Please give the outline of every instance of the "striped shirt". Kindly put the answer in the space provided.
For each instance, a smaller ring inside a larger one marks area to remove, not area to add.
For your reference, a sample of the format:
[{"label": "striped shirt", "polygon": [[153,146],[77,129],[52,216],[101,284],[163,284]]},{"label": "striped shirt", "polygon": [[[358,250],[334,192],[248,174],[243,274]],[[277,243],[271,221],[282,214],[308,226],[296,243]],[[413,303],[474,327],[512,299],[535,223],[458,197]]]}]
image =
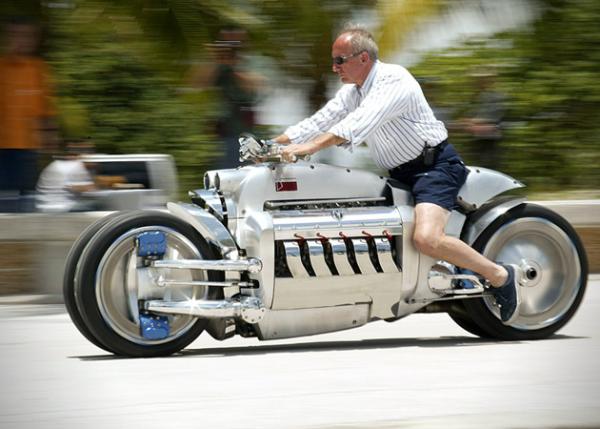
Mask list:
[{"label": "striped shirt", "polygon": [[386,169],[392,169],[419,156],[427,142],[432,147],[447,139],[448,133],[443,123],[437,120],[428,104],[418,83],[406,69],[398,65],[388,64],[376,61],[362,87],[354,84],[343,85],[333,98],[322,108],[310,117],[286,129],[284,133],[294,144],[307,142],[323,133],[328,132],[345,139],[343,146],[350,150],[366,141],[372,157],[379,166]]}]

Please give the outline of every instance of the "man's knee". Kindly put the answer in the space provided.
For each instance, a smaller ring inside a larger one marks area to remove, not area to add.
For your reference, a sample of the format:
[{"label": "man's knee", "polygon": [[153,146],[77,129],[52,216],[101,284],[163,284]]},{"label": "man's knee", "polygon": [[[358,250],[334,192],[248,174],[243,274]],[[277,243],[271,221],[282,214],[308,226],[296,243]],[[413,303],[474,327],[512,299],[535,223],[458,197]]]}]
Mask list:
[{"label": "man's knee", "polygon": [[441,240],[441,236],[430,231],[416,230],[413,236],[413,243],[418,251],[424,254],[428,255],[432,255],[438,250]]}]

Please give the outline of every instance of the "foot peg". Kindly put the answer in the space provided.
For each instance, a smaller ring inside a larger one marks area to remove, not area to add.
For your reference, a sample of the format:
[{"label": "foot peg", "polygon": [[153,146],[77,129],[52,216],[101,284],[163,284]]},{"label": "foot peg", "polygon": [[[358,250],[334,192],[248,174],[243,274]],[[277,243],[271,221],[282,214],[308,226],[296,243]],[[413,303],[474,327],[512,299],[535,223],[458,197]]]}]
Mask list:
[{"label": "foot peg", "polygon": [[[428,277],[428,284],[431,291],[441,295],[467,295],[483,293],[485,289],[483,279],[474,274],[466,273],[456,273],[456,267],[444,261],[440,261],[431,268]],[[471,287],[465,287],[465,284],[470,284]]]}]

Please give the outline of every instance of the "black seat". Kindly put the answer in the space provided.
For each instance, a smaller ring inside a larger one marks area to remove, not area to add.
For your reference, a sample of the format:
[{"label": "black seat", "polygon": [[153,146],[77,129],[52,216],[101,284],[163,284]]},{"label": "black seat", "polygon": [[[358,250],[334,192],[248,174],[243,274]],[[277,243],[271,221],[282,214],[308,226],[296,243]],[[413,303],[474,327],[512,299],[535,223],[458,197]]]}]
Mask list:
[{"label": "black seat", "polygon": [[411,190],[410,186],[396,179],[389,177],[387,180],[387,182],[391,187],[404,190],[410,192]]}]

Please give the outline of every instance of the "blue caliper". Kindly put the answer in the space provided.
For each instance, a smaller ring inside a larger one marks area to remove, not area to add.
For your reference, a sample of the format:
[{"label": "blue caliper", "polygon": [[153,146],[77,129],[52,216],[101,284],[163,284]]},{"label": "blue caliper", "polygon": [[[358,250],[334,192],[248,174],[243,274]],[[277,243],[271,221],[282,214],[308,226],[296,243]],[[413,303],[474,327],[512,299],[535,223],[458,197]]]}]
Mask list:
[{"label": "blue caliper", "polygon": [[[148,231],[140,234],[136,237],[138,250],[137,253],[139,257],[154,259],[159,259],[163,257],[166,251],[166,236],[163,232],[157,231]],[[154,315],[146,312],[140,312],[139,316],[140,324],[140,332],[143,338],[150,340],[160,340],[168,337],[170,331],[169,320],[167,316]]]}]

